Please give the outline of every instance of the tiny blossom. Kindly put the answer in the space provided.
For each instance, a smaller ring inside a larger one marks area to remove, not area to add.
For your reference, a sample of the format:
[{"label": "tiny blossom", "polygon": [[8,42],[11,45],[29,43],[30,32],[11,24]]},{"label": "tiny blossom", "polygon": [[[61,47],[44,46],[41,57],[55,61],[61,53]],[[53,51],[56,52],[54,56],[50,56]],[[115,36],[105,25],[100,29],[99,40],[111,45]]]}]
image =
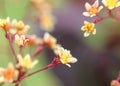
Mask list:
[{"label": "tiny blossom", "polygon": [[84,36],[84,37],[88,37],[91,33],[94,34],[96,34],[95,24],[93,23],[89,23],[91,22],[84,21],[84,26],[81,27],[81,30],[84,31],[85,31]]},{"label": "tiny blossom", "polygon": [[55,26],[56,21],[54,16],[50,14],[44,14],[39,17],[40,19],[40,24],[42,28],[46,31],[52,31],[54,28],[54,24]]},{"label": "tiny blossom", "polygon": [[40,39],[35,36],[37,35],[27,35],[27,39],[29,40],[27,43],[28,45],[33,46],[33,45],[40,44]]},{"label": "tiny blossom", "polygon": [[48,33],[46,32],[44,35],[43,40],[46,45],[52,49],[54,49],[55,45],[56,47],[56,42],[57,42],[56,38],[55,38]]},{"label": "tiny blossom", "polygon": [[102,0],[102,2],[105,6],[106,7],[109,9],[114,9],[116,7],[120,6],[120,1],[118,0]]},{"label": "tiny blossom", "polygon": [[20,55],[18,55],[19,62],[18,66],[19,65],[24,68],[27,69],[33,68],[38,62],[38,60],[35,60],[33,63],[32,60],[29,54],[28,54],[24,57],[23,57]]},{"label": "tiny blossom", "polygon": [[0,28],[7,31],[8,30],[11,28],[10,18],[8,17],[5,19],[0,19]]},{"label": "tiny blossom", "polygon": [[15,36],[15,43],[19,46],[21,47],[25,45],[29,40],[25,38],[27,37],[24,35],[20,35],[20,37],[17,33]]},{"label": "tiny blossom", "polygon": [[70,67],[72,66],[68,63],[73,63],[77,62],[77,59],[70,54],[70,51],[61,47],[57,49],[59,50],[57,52],[59,53],[57,53],[60,59],[61,63],[67,65],[69,67]]},{"label": "tiny blossom", "polygon": [[23,34],[27,33],[28,29],[29,31],[30,26],[28,25],[26,25],[21,21],[17,22],[14,22],[14,25],[16,29],[14,32],[16,32],[18,34]]},{"label": "tiny blossom", "polygon": [[97,0],[92,4],[94,5],[90,5],[90,4],[86,2],[85,5],[85,9],[86,7],[87,12],[83,12],[84,17],[85,16],[92,17],[97,15],[95,14],[98,14],[101,10],[103,7],[104,6],[99,6],[99,4],[98,0]]},{"label": "tiny blossom", "polygon": [[0,79],[1,81],[0,82],[6,82],[10,83],[14,81],[13,80],[17,77],[18,73],[17,69],[16,71],[12,63],[11,63],[9,64],[7,69],[0,68],[0,75],[1,75]]},{"label": "tiny blossom", "polygon": [[111,82],[111,86],[120,86],[120,84],[118,80],[112,80]]}]

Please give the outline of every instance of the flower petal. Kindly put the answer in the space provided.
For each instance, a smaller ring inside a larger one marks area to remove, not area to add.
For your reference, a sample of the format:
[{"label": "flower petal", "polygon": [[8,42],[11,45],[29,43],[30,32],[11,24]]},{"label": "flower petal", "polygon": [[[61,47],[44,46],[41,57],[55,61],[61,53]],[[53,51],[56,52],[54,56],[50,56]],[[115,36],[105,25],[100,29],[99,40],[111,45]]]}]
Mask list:
[{"label": "flower petal", "polygon": [[82,31],[85,31],[85,29],[83,25],[81,28]]},{"label": "flower petal", "polygon": [[88,37],[90,34],[91,33],[85,32],[84,35],[84,37]]},{"label": "flower petal", "polygon": [[96,33],[96,29],[94,29],[93,34],[94,36]]},{"label": "flower petal", "polygon": [[38,62],[38,60],[34,60],[36,61],[32,62],[31,67],[32,69]]},{"label": "flower petal", "polygon": [[99,13],[103,8],[103,6],[100,6],[98,10]]},{"label": "flower petal", "polygon": [[92,6],[94,7],[98,7],[99,5],[99,4],[98,0],[96,0],[93,4]]},{"label": "flower petal", "polygon": [[91,5],[90,4],[86,2],[85,5],[86,10],[88,11],[91,7]]},{"label": "flower petal", "polygon": [[87,12],[83,12],[83,15],[89,17],[91,15]]}]

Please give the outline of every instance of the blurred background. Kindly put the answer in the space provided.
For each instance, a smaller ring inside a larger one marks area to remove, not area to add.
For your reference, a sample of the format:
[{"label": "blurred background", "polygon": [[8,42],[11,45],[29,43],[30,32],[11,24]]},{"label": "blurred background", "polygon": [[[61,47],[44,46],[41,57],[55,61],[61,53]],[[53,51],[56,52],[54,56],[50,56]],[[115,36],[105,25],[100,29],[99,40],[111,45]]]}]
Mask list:
[{"label": "blurred background", "polygon": [[[34,75],[26,79],[22,82],[20,86],[74,86],[110,86],[110,84],[111,80],[116,79],[120,68],[120,8],[118,8],[114,10],[113,11],[114,16],[111,18],[109,18],[100,22],[96,25],[97,32],[96,35],[92,35],[86,38],[83,37],[83,33],[80,29],[83,25],[84,20],[93,21],[91,20],[93,19],[84,17],[81,13],[85,11],[84,5],[87,1],[88,2],[92,4],[95,0],[44,0],[46,2],[41,4],[40,1],[43,1],[41,0],[0,0],[0,18],[3,18],[10,17],[12,21],[12,19],[22,20],[25,24],[29,24],[31,27],[30,31],[29,29],[29,34],[34,34],[38,36],[38,37],[42,37],[44,32],[48,32],[57,38],[59,44],[60,44],[65,48],[71,50],[72,55],[78,59],[78,63],[72,64],[72,68],[69,68],[65,65],[59,66],[51,70],[44,71],[40,73]],[[0,30],[0,41],[1,39],[0,46],[0,67],[7,67],[7,64],[11,61],[13,61],[12,57],[7,41],[4,37],[4,33]],[[46,49],[44,53],[43,51],[37,58],[39,60],[39,64],[32,70],[30,70],[30,72],[38,69],[45,66],[50,63],[54,56],[53,51]],[[100,16],[103,16],[107,15],[106,8],[105,8],[101,11]],[[44,21],[44,15],[46,16],[46,14],[50,14],[46,17],[51,21],[47,20],[46,19],[47,23],[42,21],[42,17]],[[25,53],[26,55],[29,50],[30,49],[26,49]],[[6,84],[5,86],[11,86]]]}]

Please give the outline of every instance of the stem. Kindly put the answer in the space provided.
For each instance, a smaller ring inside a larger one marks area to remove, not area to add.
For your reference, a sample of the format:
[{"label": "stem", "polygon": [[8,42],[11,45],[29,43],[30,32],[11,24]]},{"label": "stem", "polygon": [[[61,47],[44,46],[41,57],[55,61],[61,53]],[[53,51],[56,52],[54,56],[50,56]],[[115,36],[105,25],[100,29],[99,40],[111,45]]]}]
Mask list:
[{"label": "stem", "polygon": [[112,12],[112,10],[108,9],[107,8],[107,12],[109,16],[113,17]]},{"label": "stem", "polygon": [[35,74],[44,70],[50,69],[56,66],[58,64],[50,64],[45,67],[35,71],[36,72],[33,72],[20,78],[19,82],[20,82],[26,78],[31,76]]},{"label": "stem", "polygon": [[30,57],[33,59],[45,48],[43,46],[39,46],[36,50],[35,53]]},{"label": "stem", "polygon": [[19,83],[16,83],[15,86],[19,86]]},{"label": "stem", "polygon": [[11,50],[14,57],[16,63],[18,63],[18,61],[16,53],[13,47],[11,37],[10,33],[7,33],[6,31],[6,37],[8,40],[10,47]]},{"label": "stem", "polygon": [[23,48],[25,47],[19,47],[19,52],[23,57]]}]

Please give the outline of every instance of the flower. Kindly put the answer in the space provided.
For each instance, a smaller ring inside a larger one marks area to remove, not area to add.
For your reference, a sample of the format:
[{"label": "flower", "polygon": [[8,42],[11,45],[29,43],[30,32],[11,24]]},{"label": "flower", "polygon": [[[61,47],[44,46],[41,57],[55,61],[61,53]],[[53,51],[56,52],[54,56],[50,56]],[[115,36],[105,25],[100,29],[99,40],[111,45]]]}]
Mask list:
[{"label": "flower", "polygon": [[13,32],[17,32],[18,35],[19,33],[19,35],[27,33],[28,29],[29,31],[30,26],[29,25],[25,25],[22,21],[16,22],[18,21],[14,22],[14,25],[16,29],[17,30]]},{"label": "flower", "polygon": [[29,40],[30,39],[26,39],[25,35],[20,35],[20,37],[17,33],[15,36],[15,42],[18,46],[23,47]]},{"label": "flower", "polygon": [[27,35],[28,42],[26,43],[30,46],[34,46],[32,45],[40,44],[40,39],[35,36],[37,35]]},{"label": "flower", "polygon": [[12,63],[9,63],[8,68],[6,69],[0,68],[0,75],[1,75],[0,79],[1,81],[0,82],[9,82],[9,83],[13,82],[13,81],[18,74],[18,73],[17,69],[16,71]]},{"label": "flower", "polygon": [[92,4],[94,5],[90,5],[90,4],[86,2],[85,5],[85,9],[86,7],[87,12],[83,12],[83,15],[89,17],[97,16],[95,15],[98,14],[101,10],[103,7],[104,6],[99,6],[99,4],[98,0],[97,0]]},{"label": "flower", "polygon": [[120,86],[120,85],[119,81],[116,80],[112,80],[111,82],[111,86]]},{"label": "flower", "polygon": [[53,31],[54,27],[54,26],[56,22],[55,18],[52,14],[48,13],[49,14],[43,14],[39,17],[40,19],[40,24],[43,30],[44,29],[46,31]]},{"label": "flower", "polygon": [[67,65],[69,67],[70,67],[72,66],[68,63],[73,63],[77,62],[77,59],[71,55],[69,50],[63,48],[63,47],[59,47],[61,48],[58,48],[58,53],[57,53],[60,59],[61,63]]},{"label": "flower", "polygon": [[114,9],[116,7],[120,6],[120,1],[118,0],[102,0],[102,2],[105,6],[106,7],[109,9]]},{"label": "flower", "polygon": [[89,23],[91,22],[84,21],[84,26],[81,27],[81,30],[84,31],[85,31],[84,36],[84,37],[88,37],[91,33],[94,34],[96,34],[95,24],[93,23]]},{"label": "flower", "polygon": [[26,69],[29,69],[34,67],[38,62],[38,60],[35,60],[33,63],[32,60],[29,54],[28,54],[24,57],[23,57],[20,55],[18,55],[19,63],[20,66]]},{"label": "flower", "polygon": [[44,35],[43,40],[44,42],[49,48],[54,49],[56,45],[57,40],[55,39],[57,38],[55,38],[48,33],[46,32]]},{"label": "flower", "polygon": [[7,31],[8,30],[11,28],[10,18],[8,17],[5,19],[0,19],[0,28],[2,28],[2,29]]}]

